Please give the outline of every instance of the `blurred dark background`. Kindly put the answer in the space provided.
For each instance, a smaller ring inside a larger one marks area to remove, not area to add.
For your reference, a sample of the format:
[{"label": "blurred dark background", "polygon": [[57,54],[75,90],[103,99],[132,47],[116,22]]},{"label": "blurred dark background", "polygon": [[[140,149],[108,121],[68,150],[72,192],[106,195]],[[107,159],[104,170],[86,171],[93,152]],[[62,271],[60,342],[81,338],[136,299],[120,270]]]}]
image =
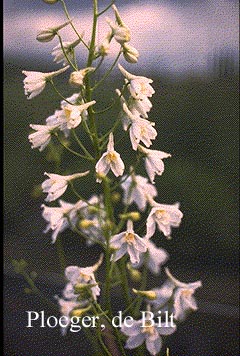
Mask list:
[{"label": "blurred dark background", "polygon": [[[163,52],[164,61],[156,48],[150,61],[148,51],[144,48],[138,65],[126,66],[129,71],[152,78],[155,94],[152,99],[153,107],[149,119],[155,121],[158,136],[152,147],[172,154],[172,158],[165,161],[165,173],[156,179],[159,202],[171,204],[179,200],[184,217],[180,228],[173,231],[173,240],[167,241],[159,233],[154,239],[157,245],[163,247],[170,253],[169,267],[180,280],[188,282],[201,279],[204,287],[196,292],[200,310],[189,318],[168,341],[172,356],[238,356],[238,141],[238,108],[239,86],[235,36],[231,42],[227,34],[234,33],[232,14],[233,2],[224,1],[224,18],[229,19],[229,26],[225,28],[225,36],[229,41],[229,47],[213,45],[219,41],[211,42],[200,62],[195,59],[199,57],[187,48],[182,53],[182,62],[186,61],[185,65],[173,65],[179,61],[174,54]],[[11,266],[12,259],[24,258],[29,264],[29,269],[38,272],[37,284],[54,302],[53,295],[60,294],[65,282],[59,272],[58,258],[56,246],[51,244],[50,234],[44,235],[45,222],[42,218],[40,208],[45,196],[36,196],[36,188],[44,179],[43,172],[54,172],[54,164],[46,159],[47,151],[31,150],[27,137],[30,123],[43,124],[59,105],[59,99],[48,86],[40,96],[28,101],[24,95],[21,70],[37,70],[45,72],[56,69],[47,56],[45,46],[39,54],[40,44],[28,50],[24,47],[28,42],[28,30],[31,31],[32,21],[24,22],[25,32],[17,47],[14,43],[14,38],[9,42],[9,30],[17,32],[13,19],[17,20],[28,11],[32,15],[37,8],[42,16],[48,6],[42,2],[34,1],[30,8],[23,2],[21,9],[17,9],[15,1],[5,2],[5,40],[4,111],[4,222],[5,301],[4,305],[5,323],[5,356],[30,356],[58,355],[65,356],[93,356],[86,343],[84,335],[69,335],[62,339],[58,329],[26,329],[26,310],[45,310],[48,315],[55,315],[35,297],[24,293],[25,281],[15,274]],[[97,260],[100,248],[94,246],[89,248],[70,231],[61,234],[68,264],[86,266]],[[122,78],[116,70],[102,91],[97,92],[98,108],[107,103],[114,95],[114,89],[121,86]],[[131,153],[128,135],[123,136],[120,129],[116,139],[122,142],[118,150],[126,163],[134,158]],[[64,154],[61,168],[70,172],[81,171],[87,168],[87,164],[73,162],[68,154]],[[194,5],[196,10],[202,8],[205,2],[191,3],[169,1],[163,4],[182,13]],[[78,188],[87,198],[95,192],[100,192],[100,186],[87,180],[79,182]],[[116,109],[109,115],[99,117],[98,128],[105,133],[118,113]],[[57,84],[64,95],[69,96],[74,92],[66,83],[66,78],[57,78]],[[161,279],[152,276],[149,280],[149,288],[159,286]],[[128,2],[132,6],[143,5],[143,2]],[[127,7],[120,1],[120,9],[127,12]],[[86,11],[92,2],[86,1],[83,6]],[[68,193],[65,200],[76,201]],[[115,305],[117,311],[121,308],[121,302]],[[138,173],[145,174],[144,168],[140,168]],[[152,0],[151,5],[161,6]],[[88,145],[87,138],[83,136],[83,141]],[[162,46],[164,51],[164,30]],[[100,269],[99,278],[104,273]]]}]

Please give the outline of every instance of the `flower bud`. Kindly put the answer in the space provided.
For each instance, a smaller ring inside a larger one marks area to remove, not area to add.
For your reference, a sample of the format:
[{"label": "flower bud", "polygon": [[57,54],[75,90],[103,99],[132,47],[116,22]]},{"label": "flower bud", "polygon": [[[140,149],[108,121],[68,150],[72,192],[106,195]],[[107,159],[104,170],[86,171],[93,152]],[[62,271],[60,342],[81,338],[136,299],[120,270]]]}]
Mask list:
[{"label": "flower bud", "polygon": [[130,212],[125,214],[120,214],[119,217],[124,220],[128,220],[129,219],[133,221],[139,221],[141,217],[140,213],[136,211],[132,211],[134,212]]},{"label": "flower bud", "polygon": [[127,266],[127,268],[129,272],[131,278],[134,282],[138,282],[142,279],[141,278],[142,275],[140,271],[132,267],[130,263],[128,263]]},{"label": "flower bud", "polygon": [[42,0],[46,3],[49,4],[53,4],[58,2],[58,0]]},{"label": "flower bud", "polygon": [[27,287],[25,289],[24,287],[24,292],[27,294],[32,294],[33,293],[32,289],[31,289]]},{"label": "flower bud", "polygon": [[103,41],[98,48],[98,52],[100,55],[104,57],[105,56],[109,54],[110,47],[110,43],[113,36],[112,31],[108,32],[108,33],[106,37]]},{"label": "flower bud", "polygon": [[82,283],[77,283],[74,287],[75,294],[76,292],[77,294],[82,292],[86,290],[89,290],[94,287],[97,286],[97,283],[86,284]]},{"label": "flower bud", "polygon": [[55,37],[56,33],[55,33],[50,29],[45,29],[47,30],[43,30],[37,35],[36,39],[40,42],[50,42]]},{"label": "flower bud", "polygon": [[139,52],[134,47],[129,45],[129,44],[124,43],[122,49],[123,47],[123,55],[126,61],[130,63],[137,63],[139,55]]},{"label": "flower bud", "polygon": [[79,222],[79,227],[82,229],[88,229],[90,227],[94,226],[94,222],[92,220],[84,219]]},{"label": "flower bud", "polygon": [[65,27],[70,23],[73,21],[71,20],[68,21],[56,27],[48,28],[44,29],[37,35],[36,39],[40,42],[50,42],[55,36],[59,30]]},{"label": "flower bud", "polygon": [[134,289],[132,289],[133,292],[138,295],[145,297],[150,300],[155,300],[157,297],[157,295],[155,291],[142,291]]},{"label": "flower bud", "polygon": [[105,225],[104,223],[103,229],[106,231],[111,231],[113,229],[114,225],[114,224],[111,220],[107,219]]},{"label": "flower bud", "polygon": [[106,20],[112,30],[112,34],[115,40],[122,45],[126,42],[129,42],[131,38],[131,34],[129,28],[125,25],[118,25],[110,20],[107,16],[106,19]]},{"label": "flower bud", "polygon": [[72,72],[70,76],[69,83],[75,86],[83,86],[83,81],[87,73],[88,73],[95,70],[95,68],[93,67],[88,67],[81,70]]},{"label": "flower bud", "polygon": [[95,214],[99,212],[99,208],[96,206],[89,206],[88,208],[88,212],[91,214]]},{"label": "flower bud", "polygon": [[111,195],[111,199],[113,203],[116,203],[120,201],[121,197],[120,193],[116,192],[115,192]]},{"label": "flower bud", "polygon": [[88,306],[88,307],[80,309],[73,309],[70,314],[72,318],[73,317],[80,317],[85,313],[91,309],[91,305]]}]

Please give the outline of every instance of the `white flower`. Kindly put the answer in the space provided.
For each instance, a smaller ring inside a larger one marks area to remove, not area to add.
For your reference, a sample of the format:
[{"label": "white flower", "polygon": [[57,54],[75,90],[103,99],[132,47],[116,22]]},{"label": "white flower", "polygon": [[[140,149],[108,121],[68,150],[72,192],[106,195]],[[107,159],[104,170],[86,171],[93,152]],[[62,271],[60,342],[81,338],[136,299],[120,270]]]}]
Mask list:
[{"label": "white flower", "polygon": [[174,333],[176,330],[176,325],[172,326],[169,326],[169,323],[162,323],[162,327],[158,326],[158,324],[151,320],[146,318],[146,320],[140,319],[142,320],[134,320],[131,327],[122,326],[121,331],[129,337],[126,343],[125,348],[129,349],[133,349],[139,346],[145,342],[147,349],[151,355],[157,355],[160,351],[162,347],[162,340],[161,335],[165,336]]},{"label": "white flower", "polygon": [[69,97],[65,99],[67,100],[62,100],[61,103],[61,109],[64,109],[65,106],[69,104],[69,102],[73,105],[77,104],[77,102],[80,104],[84,103],[83,102],[81,97],[79,93],[75,93]]},{"label": "white flower", "polygon": [[[120,114],[119,112],[120,119],[121,119],[124,131],[128,131],[127,130],[131,123],[131,121],[129,117],[124,110],[121,110]],[[120,99],[122,107],[124,103],[126,106],[127,104],[127,103],[125,99],[121,93],[122,92],[118,89],[116,89],[116,92]]]},{"label": "white flower", "polygon": [[107,23],[108,23],[112,30],[113,34],[115,40],[122,45],[126,42],[129,42],[131,38],[130,30],[128,26],[124,23],[120,15],[116,6],[114,5],[112,5],[112,7],[115,13],[116,23],[112,22],[107,16],[106,19]]},{"label": "white flower", "polygon": [[130,92],[131,95],[136,99],[141,99],[145,97],[145,96],[150,97],[155,93],[155,92],[151,85],[149,84],[153,82],[153,80],[142,76],[137,76],[132,74],[128,72],[119,64],[118,63],[118,67],[127,80],[130,82],[128,88]]},{"label": "white flower", "polygon": [[135,115],[137,111],[143,118],[148,118],[148,114],[147,113],[151,110],[152,106],[151,102],[150,101],[147,96],[145,96],[141,99],[136,99],[130,96],[129,100],[128,107],[132,114]]},{"label": "white flower", "polygon": [[[156,224],[157,225],[159,230],[163,232],[163,233],[167,238],[171,238],[171,227],[177,227],[180,225],[183,214],[179,209],[179,203],[176,203],[172,205],[163,204],[159,204],[153,201],[152,202],[152,209],[147,219],[147,229],[146,238],[148,238],[152,237],[155,232],[156,228]],[[150,197],[149,202],[151,199]]]},{"label": "white flower", "polygon": [[65,270],[65,275],[69,282],[74,286],[77,284],[94,284],[94,286],[91,289],[93,297],[96,301],[97,298],[100,294],[100,290],[99,286],[95,284],[97,284],[94,274],[101,264],[103,259],[103,255],[101,255],[98,262],[92,266],[83,268],[81,268],[77,266],[68,266]]},{"label": "white flower", "polygon": [[90,106],[95,104],[96,102],[94,99],[93,101],[80,105],[73,105],[69,104],[65,105],[62,113],[64,116],[64,117],[60,119],[64,122],[64,118],[67,129],[70,129],[75,128],[81,123],[82,119],[82,115]]},{"label": "white flower", "polygon": [[112,36],[112,31],[110,31],[102,42],[98,48],[98,51],[100,55],[104,57],[105,56],[109,54],[110,46],[110,42],[112,38],[113,34]]},{"label": "white flower", "polygon": [[137,49],[130,45],[126,43],[124,43],[122,47],[123,51],[123,55],[127,62],[132,63],[137,63],[139,55],[139,53]]},{"label": "white flower", "polygon": [[156,124],[140,117],[140,115],[133,115],[131,111],[129,110],[125,104],[123,104],[123,109],[129,118],[131,122],[130,128],[129,131],[131,143],[134,150],[137,150],[138,145],[141,141],[148,147],[152,145],[151,139],[152,140],[156,139],[157,133],[157,132],[153,126]]},{"label": "white flower", "polygon": [[60,43],[56,46],[53,49],[51,53],[54,58],[53,61],[57,63],[58,64],[62,62],[63,62],[64,67],[67,63],[68,65],[68,60],[71,62],[73,61],[74,57],[74,49],[81,41],[81,39],[77,39],[76,41],[72,42],[63,42],[62,44]]},{"label": "white flower", "polygon": [[82,86],[84,85],[83,81],[87,73],[88,74],[90,72],[95,70],[95,68],[93,67],[88,67],[83,69],[82,69],[78,71],[75,71],[70,74],[70,78],[69,80],[70,84],[72,84],[76,86]]},{"label": "white flower", "polygon": [[60,207],[49,207],[43,204],[42,205],[43,210],[42,217],[49,223],[44,231],[46,234],[50,229],[53,231],[52,236],[52,244],[56,241],[58,234],[60,233],[72,225],[75,226],[77,219],[77,211],[82,208],[86,206],[86,203],[79,201],[75,204],[71,204],[59,199]]},{"label": "white flower", "polygon": [[[158,248],[152,241],[145,239],[148,251],[148,256],[146,264],[148,268],[152,273],[156,275],[160,273],[161,267],[167,261],[169,257],[168,253],[163,249],[162,248]],[[140,257],[140,263],[136,265],[133,265],[134,268],[140,268],[141,266],[144,262],[144,257],[143,253]]]},{"label": "white flower", "polygon": [[154,183],[155,175],[161,175],[164,171],[164,164],[162,160],[165,158],[171,157],[171,154],[166,153],[161,151],[148,149],[140,145],[139,144],[138,149],[146,155],[145,160],[145,167],[148,174],[150,180],[153,185]]},{"label": "white flower", "polygon": [[70,20],[60,25],[55,27],[49,28],[44,29],[40,31],[36,38],[39,42],[48,42],[52,40],[55,36],[59,30],[65,27],[69,24],[70,24],[72,20]]},{"label": "white flower", "polygon": [[157,196],[157,192],[156,187],[149,183],[148,179],[139,175],[134,175],[132,172],[131,176],[126,179],[126,177],[123,177],[123,181],[121,184],[121,186],[124,191],[124,204],[129,205],[135,202],[140,210],[144,211],[146,207],[148,199],[151,195],[152,198]]},{"label": "white flower", "polygon": [[31,99],[36,96],[40,94],[44,89],[46,85],[46,82],[52,78],[66,71],[69,67],[70,66],[66,66],[66,67],[54,72],[45,73],[33,71],[22,71],[22,73],[27,76],[26,77],[23,82],[24,84],[25,95],[28,95],[27,99]]},{"label": "white flower", "polygon": [[[96,173],[101,176],[101,175],[105,176],[109,172],[110,168],[116,177],[117,177],[122,175],[125,167],[119,153],[117,153],[114,149],[114,142],[113,133],[110,133],[109,138],[108,147],[107,145],[107,150],[102,156],[99,160],[96,165]],[[98,177],[96,181],[101,183],[102,179]]]},{"label": "white flower", "polygon": [[[123,108],[121,111],[119,115],[122,122],[124,131],[127,131],[128,127],[132,124],[132,119],[135,120],[136,118],[139,119],[141,114],[144,119],[148,117],[147,113],[151,110],[152,105],[150,101],[146,96],[142,99],[134,99],[134,98],[130,96],[128,104],[124,97],[119,89],[116,89],[116,92],[120,99],[122,107],[124,106],[125,110]],[[131,114],[130,113],[131,120],[129,116],[129,111]]]},{"label": "white flower", "polygon": [[58,125],[39,125],[31,124],[30,126],[33,130],[37,131],[28,136],[29,141],[32,145],[31,148],[39,148],[39,151],[42,151],[48,144],[50,142],[52,133],[57,129]]},{"label": "white flower", "polygon": [[66,117],[63,110],[55,110],[55,113],[47,118],[46,120],[46,124],[49,126],[56,126],[58,129],[64,133],[65,137],[68,137],[70,132],[71,131],[67,128],[66,121]]},{"label": "white flower", "polygon": [[196,289],[202,287],[202,282],[200,281],[189,283],[185,283],[181,282],[174,277],[173,277],[168,268],[164,269],[171,283],[172,282],[175,288],[174,292],[173,297],[174,318],[177,320],[182,321],[184,320],[186,316],[188,311],[192,310],[196,311],[198,309],[196,301],[193,295],[194,294]]},{"label": "white flower", "polygon": [[66,321],[65,324],[67,324],[63,327],[61,327],[62,334],[65,335],[67,331],[67,328],[71,322],[71,319],[70,314],[74,308],[79,307],[82,305],[78,302],[74,300],[65,300],[61,298],[57,297],[58,303],[60,307],[60,311],[61,315],[66,317]]},{"label": "white flower", "polygon": [[73,174],[73,175],[62,176],[62,175],[47,173],[43,173],[49,177],[49,178],[42,183],[42,189],[44,193],[48,193],[48,195],[45,201],[49,202],[53,201],[57,199],[66,191],[68,184],[70,181],[80,177],[86,176],[89,172],[90,171],[85,171],[87,172]]},{"label": "white flower", "polygon": [[135,264],[140,262],[140,254],[147,251],[147,247],[145,241],[133,231],[133,222],[130,220],[128,220],[127,225],[127,231],[121,233],[113,236],[110,241],[110,244],[112,248],[117,249],[117,250],[112,257],[112,260],[115,261],[119,260],[121,257],[127,253],[129,254],[131,263]]}]

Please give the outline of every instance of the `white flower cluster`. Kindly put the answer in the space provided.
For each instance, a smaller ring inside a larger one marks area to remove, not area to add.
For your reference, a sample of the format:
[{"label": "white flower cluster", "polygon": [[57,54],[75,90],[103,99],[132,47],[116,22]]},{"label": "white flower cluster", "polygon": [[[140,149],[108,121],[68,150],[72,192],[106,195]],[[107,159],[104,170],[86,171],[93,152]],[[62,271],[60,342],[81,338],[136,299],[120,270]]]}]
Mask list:
[{"label": "white flower cluster", "polygon": [[[149,113],[152,107],[151,98],[155,92],[152,86],[153,80],[148,78],[130,73],[118,62],[118,68],[124,77],[122,90],[116,89],[120,113],[117,119],[122,122],[123,132],[129,132],[129,147],[139,158],[143,158],[148,178],[137,173],[137,161],[130,162],[116,151],[117,142],[114,137],[118,125],[114,123],[109,131],[102,135],[104,124],[98,133],[98,123],[101,119],[94,107],[98,100],[93,100],[95,90],[109,74],[113,68],[99,79],[93,83],[92,76],[99,69],[104,58],[109,52],[112,38],[120,44],[123,56],[129,63],[137,63],[139,52],[128,43],[131,38],[130,30],[121,17],[117,8],[113,5],[115,22],[108,18],[106,20],[111,29],[101,46],[96,46],[94,35],[89,45],[85,43],[81,34],[75,42],[62,42],[59,32],[63,27],[71,25],[77,34],[72,19],[62,25],[42,30],[36,38],[41,42],[47,42],[59,37],[60,43],[53,48],[54,63],[63,63],[64,68],[54,72],[47,73],[23,71],[26,76],[24,80],[25,94],[31,99],[41,93],[48,81],[54,87],[53,78],[72,67],[69,82],[80,91],[61,101],[60,108],[47,118],[45,124],[29,125],[35,131],[28,136],[32,148],[38,148],[41,152],[47,147],[53,136],[71,153],[78,159],[86,159],[89,164],[87,171],[66,175],[45,172],[48,178],[41,185],[43,193],[48,193],[44,201],[51,203],[62,197],[69,187],[77,197],[77,202],[71,203],[62,200],[58,201],[59,206],[50,206],[42,205],[43,210],[42,215],[47,223],[45,233],[52,229],[52,242],[55,242],[60,233],[68,229],[85,238],[87,246],[98,243],[106,254],[106,278],[105,297],[109,292],[109,285],[115,272],[114,265],[122,266],[118,262],[121,258],[132,272],[146,269],[158,276],[162,266],[169,258],[168,253],[152,241],[157,229],[167,238],[171,238],[173,228],[179,227],[183,216],[179,203],[171,204],[158,203],[154,200],[158,194],[155,184],[155,177],[164,174],[164,158],[172,157],[169,153],[150,148],[157,136],[156,124],[148,119]],[[196,310],[197,306],[193,295],[196,289],[202,285],[200,281],[188,284],[179,282],[166,267],[167,281],[160,287],[148,291],[132,290],[145,298],[147,310],[155,315],[160,311],[167,311],[173,314],[175,322],[184,320],[189,310]],[[100,295],[100,289],[94,274],[103,262],[103,254],[99,261],[91,267],[68,266],[65,271],[67,282],[62,298],[57,297],[61,312],[69,321],[71,315],[81,315],[87,307],[97,303]],[[141,329],[141,320],[135,320],[130,329],[124,326],[121,330],[128,338],[125,348],[133,349],[145,342],[150,355],[156,355],[162,347],[162,335],[170,335],[177,329],[175,324],[169,328],[166,321],[161,327],[149,321],[149,325]],[[92,176],[100,185],[102,194],[85,198],[75,190],[73,183],[86,176]],[[89,52],[86,68],[78,69],[74,48],[82,41]],[[74,138],[84,153],[77,152],[62,143],[60,138]],[[139,234],[134,229],[133,222],[140,218],[145,213],[144,230]],[[90,152],[81,141],[82,131],[89,136],[89,144],[94,148]],[[118,214],[120,208],[115,209],[115,203],[123,204],[122,214]],[[134,204],[138,210],[130,212],[129,208]],[[95,21],[98,15],[94,9]],[[115,274],[115,279],[119,279],[119,274]]]}]

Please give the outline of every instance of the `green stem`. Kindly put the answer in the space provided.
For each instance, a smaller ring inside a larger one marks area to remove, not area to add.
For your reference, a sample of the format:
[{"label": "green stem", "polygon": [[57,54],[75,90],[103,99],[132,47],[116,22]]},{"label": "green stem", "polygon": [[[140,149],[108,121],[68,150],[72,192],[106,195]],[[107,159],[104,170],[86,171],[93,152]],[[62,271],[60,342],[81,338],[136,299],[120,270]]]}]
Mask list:
[{"label": "green stem", "polygon": [[88,158],[89,156],[89,160],[93,160],[94,162],[94,158],[93,157],[88,151],[80,140],[76,133],[75,129],[70,130],[73,132],[73,135],[76,141],[83,151]]},{"label": "green stem", "polygon": [[99,87],[99,85],[101,85],[108,77],[111,73],[117,62],[122,52],[123,51],[119,51],[119,52],[116,58],[111,66],[103,76],[100,81],[96,83],[94,87],[92,88],[92,92],[93,91]]},{"label": "green stem", "polygon": [[51,83],[51,84],[54,90],[62,99],[68,103],[68,104],[73,105],[73,103],[72,103],[65,98],[57,88],[54,83],[52,79],[48,81]]},{"label": "green stem", "polygon": [[[68,55],[65,49],[60,35],[57,32],[57,36],[58,36],[61,47],[62,50],[65,57],[65,58],[70,66],[76,71],[79,69],[73,64]],[[73,50],[74,52],[74,49]]]},{"label": "green stem", "polygon": [[110,1],[112,2],[102,11],[98,13],[98,17],[105,13],[115,2],[115,0],[112,0],[114,1]]},{"label": "green stem", "polygon": [[[144,269],[142,275],[141,284],[139,288],[139,290],[145,290],[146,288],[147,282],[147,278],[148,270],[145,264]],[[135,307],[134,310],[134,314],[137,318],[138,316],[139,310],[142,302],[142,298],[140,298],[137,302]],[[146,262],[146,256],[144,259],[144,262]]]},{"label": "green stem", "polygon": [[91,159],[90,158],[83,155],[71,149],[62,142],[59,137],[57,133],[55,133],[55,135],[57,138],[60,144],[67,150],[73,154],[81,158],[88,160],[93,160]]},{"label": "green stem", "polygon": [[24,278],[31,288],[32,291],[37,295],[38,295],[41,300],[57,311],[58,311],[58,306],[50,301],[49,299],[45,297],[45,296],[36,286],[34,282],[24,270],[21,274],[22,274]]},{"label": "green stem", "polygon": [[[87,63],[87,67],[91,67],[92,63],[95,58],[95,46],[97,27],[97,19],[98,7],[97,0],[93,0],[93,19],[92,32]],[[92,107],[89,107],[88,110],[89,118],[90,130],[90,134],[93,144],[95,152],[96,158],[96,159],[100,158],[100,154],[98,136],[94,112]],[[86,87],[86,99],[89,103],[92,99],[92,89],[90,84],[90,80],[89,76],[87,76],[85,81]]]},{"label": "green stem", "polygon": [[[89,48],[89,47],[82,38],[82,36],[80,36],[73,23],[72,24],[72,20],[70,23],[70,24],[72,28],[76,34],[77,36],[81,41],[88,50]],[[63,6],[64,11],[66,16],[69,21],[71,20],[69,13],[65,3],[64,0],[60,0]]]},{"label": "green stem", "polygon": [[124,298],[126,302],[127,306],[129,308],[130,313],[132,309],[133,308],[129,307],[132,302],[131,297],[129,291],[130,290],[129,288],[127,276],[126,272],[126,268],[125,261],[127,259],[122,258],[120,261],[120,265],[121,277],[123,290],[124,294]]}]

